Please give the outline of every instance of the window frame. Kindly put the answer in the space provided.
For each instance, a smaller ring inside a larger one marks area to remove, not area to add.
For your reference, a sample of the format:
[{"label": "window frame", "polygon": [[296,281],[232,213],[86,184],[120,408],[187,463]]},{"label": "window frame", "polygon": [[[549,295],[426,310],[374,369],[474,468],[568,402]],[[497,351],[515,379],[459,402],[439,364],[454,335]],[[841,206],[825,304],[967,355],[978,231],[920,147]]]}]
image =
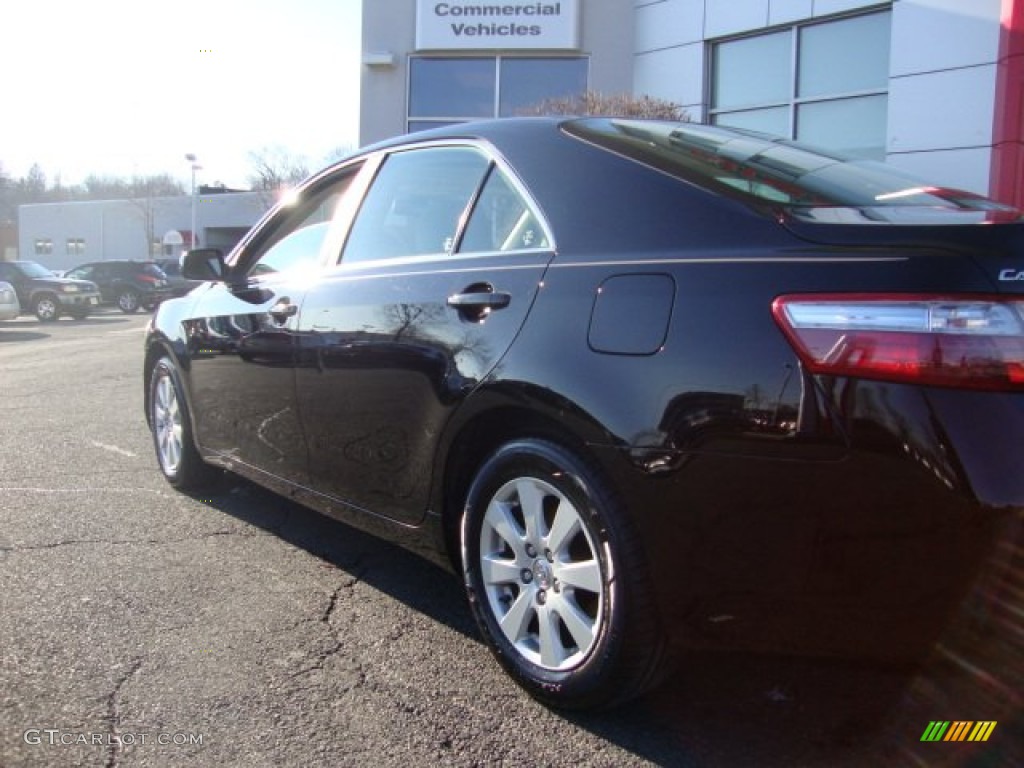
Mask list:
[{"label": "window frame", "polygon": [[336,263],[353,217],[377,168],[372,156],[362,156],[323,171],[288,193],[267,213],[231,253],[226,262],[229,269],[229,283],[260,284],[295,277],[295,270],[259,272],[255,269],[267,253],[276,245],[306,227],[294,228],[282,235],[289,227],[307,220],[312,213],[294,222],[298,207],[302,206],[308,196],[321,194],[346,179],[348,183],[337,202],[331,216],[325,219],[327,229],[319,247],[316,261],[310,265],[310,269],[321,271]]},{"label": "window frame", "polygon": [[[345,223],[344,230],[338,233],[341,244],[334,259],[328,266],[351,271],[360,271],[385,265],[426,264],[442,261],[452,261],[549,252],[554,253],[557,249],[557,243],[544,211],[511,166],[489,142],[479,139],[460,139],[431,140],[398,146],[376,152],[364,158],[365,183],[359,194],[357,203]],[[448,251],[419,255],[386,257],[346,262],[344,256],[352,229],[380,169],[390,155],[406,152],[428,150],[434,148],[471,148],[480,153],[488,162],[475,190],[469,198]],[[501,172],[535,217],[543,234],[544,247],[509,250],[488,250],[465,252],[460,251],[466,230],[475,213],[482,193],[492,175],[497,171]]]},{"label": "window frame", "polygon": [[[755,32],[709,40],[706,50],[705,70],[708,74],[705,83],[705,97],[708,124],[731,127],[728,123],[717,123],[718,116],[756,112],[772,109],[787,109],[787,132],[784,137],[796,141],[808,141],[798,137],[800,107],[814,104],[833,103],[880,96],[885,97],[887,108],[890,90],[888,79],[884,87],[830,93],[825,95],[800,96],[800,68],[802,49],[802,35],[805,30],[883,14],[889,14],[890,41],[892,26],[892,3],[886,3],[860,9],[854,12],[823,18],[816,18],[759,30]],[[715,66],[717,49],[722,45],[777,34],[781,32],[789,32],[789,61],[788,98],[784,100],[774,100],[727,107],[717,107],[714,102],[717,72]],[[881,156],[864,159],[885,160],[886,146],[883,141]]]}]

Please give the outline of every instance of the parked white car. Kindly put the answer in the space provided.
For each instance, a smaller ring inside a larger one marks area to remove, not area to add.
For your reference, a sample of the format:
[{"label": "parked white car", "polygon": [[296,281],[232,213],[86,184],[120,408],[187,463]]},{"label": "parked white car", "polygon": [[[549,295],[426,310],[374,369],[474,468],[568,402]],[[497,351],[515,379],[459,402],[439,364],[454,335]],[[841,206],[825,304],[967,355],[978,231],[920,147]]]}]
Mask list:
[{"label": "parked white car", "polygon": [[20,304],[13,286],[9,283],[0,281],[0,321],[13,320],[20,314],[21,310]]}]

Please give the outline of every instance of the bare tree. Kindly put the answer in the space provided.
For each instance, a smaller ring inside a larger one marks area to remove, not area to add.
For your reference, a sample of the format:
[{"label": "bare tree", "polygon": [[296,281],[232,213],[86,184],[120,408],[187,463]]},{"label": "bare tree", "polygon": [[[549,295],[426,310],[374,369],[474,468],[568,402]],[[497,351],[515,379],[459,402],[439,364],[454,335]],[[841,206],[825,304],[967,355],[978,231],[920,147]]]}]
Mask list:
[{"label": "bare tree", "polygon": [[646,95],[635,96],[631,94],[604,94],[593,91],[587,91],[579,95],[550,99],[523,110],[520,114],[527,115],[606,116],[668,119],[678,121],[689,121],[689,116],[680,104]]},{"label": "bare tree", "polygon": [[290,152],[281,145],[273,145],[249,152],[249,156],[251,171],[247,180],[255,191],[274,192],[296,185],[310,174],[306,158]]},{"label": "bare tree", "polygon": [[350,145],[337,145],[325,154],[323,160],[324,166],[329,165],[343,159],[354,152],[354,148]]}]

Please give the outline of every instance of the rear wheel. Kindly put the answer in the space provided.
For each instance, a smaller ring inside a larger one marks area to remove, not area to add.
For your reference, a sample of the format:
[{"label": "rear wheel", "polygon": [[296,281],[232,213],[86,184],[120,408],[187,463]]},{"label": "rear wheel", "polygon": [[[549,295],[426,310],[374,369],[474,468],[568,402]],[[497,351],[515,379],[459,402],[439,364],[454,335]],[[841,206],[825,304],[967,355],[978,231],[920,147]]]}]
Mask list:
[{"label": "rear wheel", "polygon": [[33,309],[34,313],[39,320],[43,322],[50,322],[58,319],[60,312],[60,305],[55,295],[49,294],[43,294],[36,298],[33,305]]},{"label": "rear wheel", "polygon": [[156,364],[151,374],[149,394],[150,424],[159,465],[162,472],[170,484],[182,490],[198,489],[209,484],[215,480],[220,472],[203,461],[194,442],[188,409],[178,371],[170,357],[163,357]]},{"label": "rear wheel", "polygon": [[592,466],[561,446],[538,440],[521,440],[504,445],[482,467],[469,490],[462,529],[462,546],[466,584],[472,610],[487,643],[506,671],[534,697],[552,706],[576,709],[606,707],[638,695],[656,682],[664,665],[664,642],[640,548],[620,505]]}]

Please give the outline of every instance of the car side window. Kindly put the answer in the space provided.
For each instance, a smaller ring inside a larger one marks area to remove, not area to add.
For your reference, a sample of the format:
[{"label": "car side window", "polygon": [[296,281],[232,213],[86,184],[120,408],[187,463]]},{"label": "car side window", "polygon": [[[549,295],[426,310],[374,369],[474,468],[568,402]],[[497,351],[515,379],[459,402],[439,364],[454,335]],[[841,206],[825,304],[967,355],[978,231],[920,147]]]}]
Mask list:
[{"label": "car side window", "polygon": [[480,151],[467,147],[429,147],[393,153],[386,158],[372,183],[354,222],[343,252],[342,264],[389,258],[450,253],[464,213],[480,185],[490,161]]},{"label": "car side window", "polygon": [[547,235],[534,208],[513,184],[504,171],[495,166],[490,174],[485,186],[470,216],[465,233],[459,247],[460,253],[548,249],[550,245]]},{"label": "car side window", "polygon": [[357,175],[358,166],[308,187],[292,202],[281,207],[275,215],[278,220],[265,229],[266,235],[241,257],[248,266],[247,274],[252,278],[284,272],[303,271],[319,267],[326,235],[341,201]]},{"label": "car side window", "polygon": [[68,271],[65,275],[65,277],[75,279],[88,280],[92,279],[93,267],[91,266],[84,266]]}]

